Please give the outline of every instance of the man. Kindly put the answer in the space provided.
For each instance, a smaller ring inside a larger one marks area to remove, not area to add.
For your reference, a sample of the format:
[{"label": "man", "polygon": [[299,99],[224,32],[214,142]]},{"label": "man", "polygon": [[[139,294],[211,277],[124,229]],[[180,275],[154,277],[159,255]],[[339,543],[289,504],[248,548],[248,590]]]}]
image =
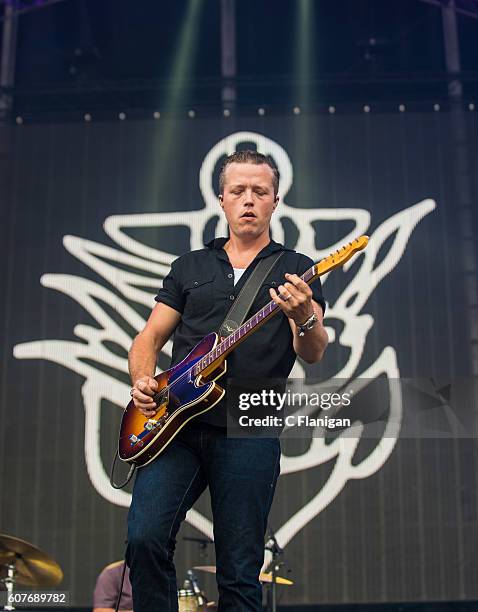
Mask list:
[{"label": "man", "polygon": [[[98,576],[94,592],[93,601],[93,612],[114,612],[116,606],[119,593],[121,592],[121,597],[119,605],[119,610],[132,612],[133,607],[131,586],[129,578],[129,567],[124,568],[124,561],[118,561],[106,566]],[[125,571],[123,579],[123,569]]]},{"label": "man", "polygon": [[[322,358],[328,339],[322,323],[324,303],[318,280],[311,288],[298,277],[313,264],[311,259],[270,240],[270,218],[278,204],[279,172],[270,159],[254,151],[242,151],[227,157],[220,174],[220,204],[229,225],[229,238],[214,239],[204,249],[181,256],[173,264],[156,298],[157,302],[143,331],[135,338],[129,357],[133,400],[145,417],[151,418],[157,410],[152,398],[158,387],[154,377],[157,354],[174,332],[171,366],[182,360],[203,336],[219,327],[232,303],[259,260],[278,250],[285,251],[261,288],[251,310],[251,315],[273,298],[283,312],[273,317],[228,357],[228,375],[237,378],[287,378],[297,355],[310,364]],[[187,512],[208,485],[210,490],[213,515],[220,611],[261,611],[261,589],[258,578],[264,555],[264,536],[279,470],[280,444],[277,438],[228,438],[225,417],[226,406],[223,400],[210,411],[190,422],[158,458],[138,471],[128,521],[127,563],[130,567],[135,612],[169,612],[177,609],[176,583],[173,556],[176,534]],[[226,386],[222,377],[218,384]]]}]

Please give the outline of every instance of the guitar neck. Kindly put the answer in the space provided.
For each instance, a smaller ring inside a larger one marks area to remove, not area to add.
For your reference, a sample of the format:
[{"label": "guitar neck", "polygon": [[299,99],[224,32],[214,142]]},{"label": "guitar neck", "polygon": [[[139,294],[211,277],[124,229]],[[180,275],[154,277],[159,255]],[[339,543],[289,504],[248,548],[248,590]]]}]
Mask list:
[{"label": "guitar neck", "polygon": [[[222,341],[211,351],[204,356],[193,368],[193,374],[196,376],[202,373],[205,369],[210,367],[216,360],[225,358],[230,353],[243,341],[253,333],[280,310],[279,306],[272,300],[240,326],[237,330]],[[309,285],[320,276],[319,265],[311,266],[300,278]]]},{"label": "guitar neck", "polygon": [[[204,356],[201,360],[196,363],[192,369],[194,375],[196,376],[202,373],[206,370],[214,370],[214,364],[217,360],[222,359],[235,349],[240,343],[255,331],[270,318],[280,310],[279,306],[272,300],[253,316],[244,323],[232,334],[223,340],[211,351]],[[369,240],[368,236],[363,235],[347,245],[336,251],[307,270],[300,278],[309,285],[313,282],[320,276],[331,270],[343,265],[357,252],[365,248]]]}]

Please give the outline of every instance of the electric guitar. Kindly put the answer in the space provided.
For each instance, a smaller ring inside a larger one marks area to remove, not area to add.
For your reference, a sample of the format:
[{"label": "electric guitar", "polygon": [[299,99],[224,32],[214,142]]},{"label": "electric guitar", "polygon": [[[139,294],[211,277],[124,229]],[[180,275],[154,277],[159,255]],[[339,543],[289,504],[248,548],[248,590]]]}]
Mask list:
[{"label": "electric guitar", "polygon": [[[120,427],[118,449],[119,456],[122,461],[135,464],[139,467],[146,465],[159,455],[190,420],[209,410],[221,400],[226,391],[215,382],[225,373],[227,365],[226,358],[239,344],[245,340],[269,319],[280,311],[279,306],[272,300],[245,322],[233,333],[225,338],[221,338],[214,332],[207,335],[198,343],[184,359],[173,367],[155,376],[159,388],[153,399],[158,408],[153,418],[147,419],[134,404],[132,399],[124,411]],[[368,236],[362,236],[310,267],[300,278],[309,285],[321,275],[344,264],[357,252],[365,248],[368,242]]]}]

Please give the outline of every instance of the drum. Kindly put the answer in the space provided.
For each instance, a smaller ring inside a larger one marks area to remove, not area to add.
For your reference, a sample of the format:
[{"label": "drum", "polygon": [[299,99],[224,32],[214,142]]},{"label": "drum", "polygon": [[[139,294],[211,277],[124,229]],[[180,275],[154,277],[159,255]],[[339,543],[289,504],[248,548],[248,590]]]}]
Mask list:
[{"label": "drum", "polygon": [[199,606],[197,597],[192,589],[180,589],[178,592],[178,604],[179,612],[199,612]]}]

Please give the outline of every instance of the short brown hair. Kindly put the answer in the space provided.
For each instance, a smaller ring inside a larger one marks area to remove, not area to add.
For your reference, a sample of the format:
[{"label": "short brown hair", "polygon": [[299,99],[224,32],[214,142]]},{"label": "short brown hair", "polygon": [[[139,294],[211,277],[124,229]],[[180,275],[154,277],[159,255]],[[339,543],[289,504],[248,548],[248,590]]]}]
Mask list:
[{"label": "short brown hair", "polygon": [[228,166],[233,163],[250,163],[258,165],[266,164],[270,167],[273,173],[273,180],[274,196],[277,195],[279,186],[280,174],[277,167],[270,156],[267,156],[253,150],[245,150],[241,151],[237,151],[226,158],[222,165],[219,176],[219,188],[221,195],[224,191],[225,181],[225,172]]}]

